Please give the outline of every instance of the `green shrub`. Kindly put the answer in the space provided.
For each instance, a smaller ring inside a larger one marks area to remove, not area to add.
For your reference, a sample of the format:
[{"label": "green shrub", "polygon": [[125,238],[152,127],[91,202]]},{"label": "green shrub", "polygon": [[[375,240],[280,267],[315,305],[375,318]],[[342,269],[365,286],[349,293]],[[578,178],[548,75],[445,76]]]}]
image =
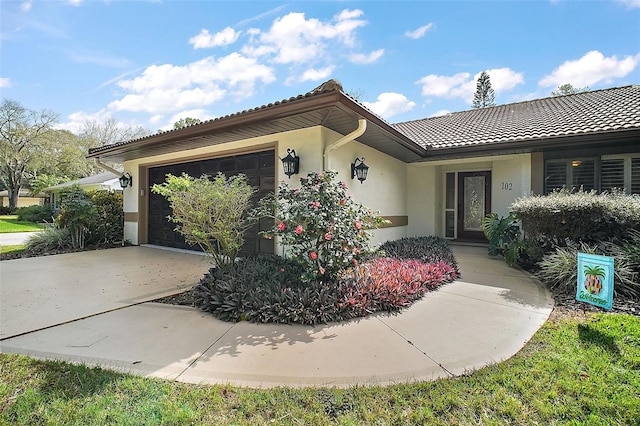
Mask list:
[{"label": "green shrub", "polygon": [[51,222],[53,218],[53,211],[50,205],[32,205],[34,206],[22,207],[17,209],[15,213],[18,217],[18,221],[26,221],[36,223],[41,223],[46,221]]},{"label": "green shrub", "polygon": [[15,210],[9,206],[0,206],[0,215],[11,215],[15,213]]},{"label": "green shrub", "polygon": [[552,253],[545,255],[540,263],[540,270],[537,275],[548,287],[561,293],[574,294],[576,289],[578,274],[577,260],[578,252],[610,256],[614,256],[614,293],[623,297],[636,298],[640,297],[640,284],[637,280],[637,275],[624,257],[615,255],[615,248],[612,253],[610,244],[608,251],[605,245],[590,245],[582,242],[579,246],[572,244],[567,247],[558,247]]},{"label": "green shrub", "polygon": [[544,196],[534,196],[517,199],[511,206],[511,210],[522,222],[522,226],[527,238],[540,242],[547,251],[559,246],[565,246],[568,241],[591,243],[616,239],[621,240],[627,235],[630,229],[640,229],[640,195],[628,195],[618,192],[597,194],[593,191],[589,192],[580,191],[573,193],[563,190]]},{"label": "green shrub", "polygon": [[419,237],[407,237],[383,243],[379,249],[385,256],[401,259],[417,259],[427,263],[434,263],[443,262],[458,270],[457,262],[446,239],[436,236],[423,236]]},{"label": "green shrub", "polygon": [[92,227],[98,223],[98,213],[89,195],[85,191],[78,187],[73,187],[61,193],[61,211],[56,220],[58,227],[68,229],[71,239],[72,248],[85,248],[87,241],[87,237],[90,232]]},{"label": "green shrub", "polygon": [[54,253],[58,251],[64,251],[72,248],[71,237],[69,230],[56,227],[46,227],[44,230],[33,235],[28,239],[25,245],[26,247],[25,251],[32,255],[39,255],[49,253]]},{"label": "green shrub", "polygon": [[122,241],[123,237],[123,223],[124,219],[123,206],[123,197],[121,193],[105,191],[90,191],[88,195],[96,211],[95,221],[89,224],[89,232],[87,238],[87,244],[94,246],[110,246]]},{"label": "green shrub", "polygon": [[256,190],[248,184],[245,175],[236,175],[227,179],[224,174],[220,173],[215,177],[210,179],[206,174],[197,179],[183,173],[179,178],[169,174],[163,184],[153,186],[152,191],[167,198],[172,209],[172,214],[168,219],[176,224],[176,229],[189,245],[197,245],[213,259],[213,264],[220,268],[226,268],[233,264],[244,242],[244,234],[250,223],[245,219],[245,215],[251,204],[251,198]]},{"label": "green shrub", "polygon": [[517,223],[517,218],[512,212],[507,218],[500,217],[495,213],[491,213],[484,218],[482,222],[483,233],[489,242],[489,247],[488,252],[490,256],[496,256],[500,255],[504,256],[507,263],[511,266],[515,265],[518,261],[520,249],[519,239],[520,235],[520,229]]}]

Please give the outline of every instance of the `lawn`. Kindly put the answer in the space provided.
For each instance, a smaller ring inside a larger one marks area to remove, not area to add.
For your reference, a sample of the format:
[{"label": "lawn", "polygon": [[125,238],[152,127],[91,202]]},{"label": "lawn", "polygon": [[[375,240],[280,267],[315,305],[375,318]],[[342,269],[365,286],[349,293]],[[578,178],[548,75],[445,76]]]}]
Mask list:
[{"label": "lawn", "polygon": [[255,390],[226,386],[191,385],[133,376],[59,362],[41,361],[21,356],[0,354],[0,424],[146,424],[289,424],[293,425],[366,424],[478,424],[482,425],[549,424],[637,425],[640,418],[640,317],[620,314],[559,315],[555,313],[520,353],[507,361],[455,379],[381,387],[323,388]]},{"label": "lawn", "polygon": [[26,246],[23,244],[20,244],[16,245],[0,245],[0,254],[10,254],[22,252],[24,251]]},{"label": "lawn", "polygon": [[44,226],[43,224],[23,221],[18,221],[17,216],[15,215],[5,215],[0,217],[0,233],[34,232],[42,230]]}]

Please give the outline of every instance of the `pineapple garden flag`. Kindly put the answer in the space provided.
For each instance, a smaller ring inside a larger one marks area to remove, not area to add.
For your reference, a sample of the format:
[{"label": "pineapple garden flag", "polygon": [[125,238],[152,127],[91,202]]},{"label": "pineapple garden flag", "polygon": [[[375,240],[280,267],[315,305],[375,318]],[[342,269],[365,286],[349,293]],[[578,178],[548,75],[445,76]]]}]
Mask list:
[{"label": "pineapple garden flag", "polygon": [[578,273],[576,299],[579,301],[588,303],[611,310],[612,308],[613,297],[614,261],[613,257],[604,256],[582,253],[578,253]]}]

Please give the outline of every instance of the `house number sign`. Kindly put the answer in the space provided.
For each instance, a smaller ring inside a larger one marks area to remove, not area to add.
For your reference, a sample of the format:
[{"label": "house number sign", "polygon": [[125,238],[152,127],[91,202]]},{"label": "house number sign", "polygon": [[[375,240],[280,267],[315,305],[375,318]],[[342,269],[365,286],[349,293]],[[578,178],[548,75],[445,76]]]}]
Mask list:
[{"label": "house number sign", "polygon": [[513,183],[511,182],[502,182],[501,185],[501,189],[507,191],[511,191],[513,188]]}]

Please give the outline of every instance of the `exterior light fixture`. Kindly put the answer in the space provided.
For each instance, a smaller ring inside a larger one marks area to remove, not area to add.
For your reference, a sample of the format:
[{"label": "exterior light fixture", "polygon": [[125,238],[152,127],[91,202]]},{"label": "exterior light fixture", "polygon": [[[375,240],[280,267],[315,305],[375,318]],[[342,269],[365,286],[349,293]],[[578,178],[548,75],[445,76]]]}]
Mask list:
[{"label": "exterior light fixture", "polygon": [[286,174],[290,179],[291,175],[299,173],[299,164],[300,158],[296,154],[294,149],[287,149],[287,156],[281,159],[283,164],[284,174]]},{"label": "exterior light fixture", "polygon": [[125,172],[119,179],[119,181],[120,185],[123,190],[132,185],[132,181],[133,179],[131,175],[127,172]]},{"label": "exterior light fixture", "polygon": [[369,167],[364,163],[365,159],[364,157],[362,158],[356,158],[351,165],[351,175],[352,179],[357,177],[357,178],[362,184],[367,178],[368,171]]}]

